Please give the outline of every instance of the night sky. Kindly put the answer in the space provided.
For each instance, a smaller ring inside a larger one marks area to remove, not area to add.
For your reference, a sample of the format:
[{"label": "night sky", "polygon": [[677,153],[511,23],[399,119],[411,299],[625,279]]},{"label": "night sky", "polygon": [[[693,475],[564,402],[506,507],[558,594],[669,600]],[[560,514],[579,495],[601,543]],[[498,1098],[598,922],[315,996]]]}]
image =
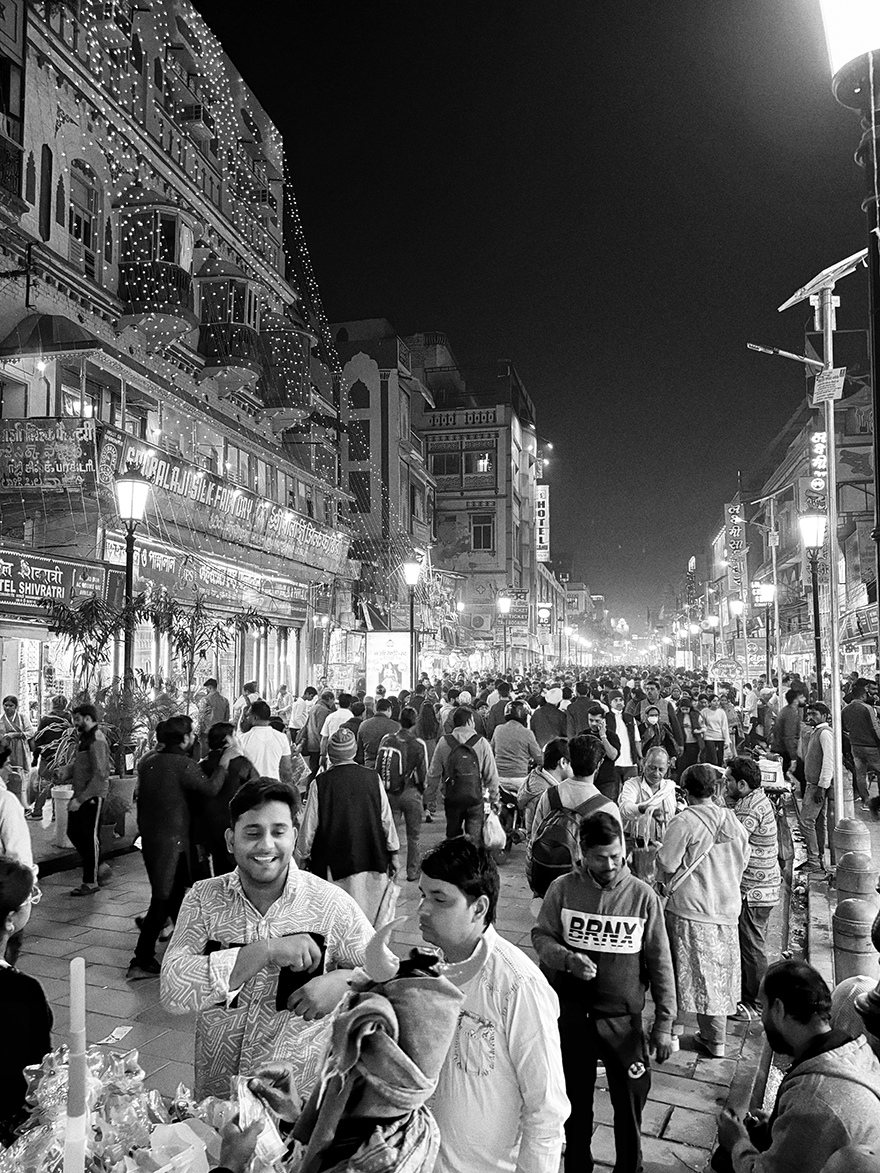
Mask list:
[{"label": "night sky", "polygon": [[[552,553],[573,553],[576,572],[636,629],[721,521],[721,505],[805,395],[800,365],[746,351],[747,340],[803,351],[804,306],[778,314],[775,308],[820,270],[863,247],[862,174],[853,162],[859,118],[833,101],[818,0],[566,0],[484,0],[346,5],[263,0],[251,28],[242,26],[243,7],[203,0],[197,5],[283,135],[312,258],[330,320],[387,316],[401,335],[423,330],[446,330],[462,364],[512,358],[537,406],[539,436],[555,445],[550,472]],[[841,330],[866,325],[866,274],[862,269],[839,285]]]}]

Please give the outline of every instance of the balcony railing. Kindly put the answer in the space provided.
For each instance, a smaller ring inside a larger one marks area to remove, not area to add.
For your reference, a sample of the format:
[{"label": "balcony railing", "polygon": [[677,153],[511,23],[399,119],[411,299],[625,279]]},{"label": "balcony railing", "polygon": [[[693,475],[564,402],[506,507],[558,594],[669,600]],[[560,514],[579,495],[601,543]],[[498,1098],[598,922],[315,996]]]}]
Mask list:
[{"label": "balcony railing", "polygon": [[213,361],[236,363],[242,361],[259,366],[263,364],[264,356],[258,333],[246,325],[231,323],[210,323],[200,325],[198,350],[200,354]]},{"label": "balcony railing", "polygon": [[191,275],[176,264],[157,261],[125,262],[120,264],[119,298],[133,309],[146,311],[175,305],[192,312],[194,301]]},{"label": "balcony railing", "polygon": [[7,139],[0,138],[0,189],[7,194],[21,198],[22,170],[22,151]]}]

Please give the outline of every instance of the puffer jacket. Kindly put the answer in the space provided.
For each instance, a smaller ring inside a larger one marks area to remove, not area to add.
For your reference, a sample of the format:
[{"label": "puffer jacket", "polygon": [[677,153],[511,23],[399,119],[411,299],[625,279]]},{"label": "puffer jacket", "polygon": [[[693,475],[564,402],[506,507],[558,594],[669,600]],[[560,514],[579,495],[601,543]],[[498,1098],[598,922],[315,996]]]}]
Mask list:
[{"label": "puffer jacket", "polygon": [[740,1140],[734,1145],[731,1156],[735,1173],[819,1173],[833,1153],[849,1145],[863,1145],[876,1152],[880,1146],[880,1064],[864,1036],[854,1039],[837,1030],[818,1036],[799,1060],[792,1066],[780,1085],[774,1112],[770,1122],[770,1148],[759,1153],[748,1140]]},{"label": "puffer jacket", "polygon": [[709,803],[701,803],[682,810],[669,823],[657,859],[658,872],[662,869],[664,881],[671,883],[712,845],[711,850],[690,875],[670,896],[667,905],[667,912],[695,921],[732,925],[738,922],[741,909],[741,881],[750,853],[748,833],[732,810]]}]

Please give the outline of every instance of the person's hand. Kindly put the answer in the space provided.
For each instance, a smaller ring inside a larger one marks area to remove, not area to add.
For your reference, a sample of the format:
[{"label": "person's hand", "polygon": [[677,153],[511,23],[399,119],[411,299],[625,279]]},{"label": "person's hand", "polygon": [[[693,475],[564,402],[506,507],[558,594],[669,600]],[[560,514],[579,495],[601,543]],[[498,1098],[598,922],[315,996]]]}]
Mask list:
[{"label": "person's hand", "polygon": [[264,1121],[260,1119],[255,1120],[245,1129],[240,1128],[237,1117],[224,1126],[221,1133],[220,1167],[228,1168],[232,1173],[246,1173],[253,1158],[259,1136],[264,1126]]},{"label": "person's hand", "polygon": [[331,1013],[339,1003],[341,995],[337,973],[320,975],[312,979],[290,996],[287,1003],[287,1010],[306,1021],[313,1021],[324,1017]]},{"label": "person's hand", "polygon": [[272,963],[298,971],[310,971],[320,964],[321,953],[318,945],[309,934],[301,933],[270,940],[269,950]]},{"label": "person's hand", "polygon": [[569,953],[566,965],[566,971],[573,976],[584,981],[589,981],[596,977],[597,972],[597,968],[594,962],[586,955],[577,953]]},{"label": "person's hand", "polygon": [[390,853],[387,871],[388,875],[391,880],[395,879],[400,869],[400,864],[399,855],[396,853]]},{"label": "person's hand", "polygon": [[604,739],[606,735],[607,726],[606,719],[602,718],[597,721],[596,731],[599,738]]},{"label": "person's hand", "polygon": [[742,1139],[748,1140],[748,1133],[743,1122],[736,1113],[729,1108],[725,1108],[718,1116],[718,1135],[719,1143],[726,1151],[731,1152],[735,1144]]},{"label": "person's hand", "polygon": [[752,1127],[766,1126],[769,1122],[771,1117],[771,1113],[763,1109],[757,1109],[748,1112],[744,1119],[747,1128]]},{"label": "person's hand", "polygon": [[654,1051],[657,1062],[661,1064],[665,1062],[670,1056],[673,1050],[673,1044],[671,1032],[655,1030],[652,1031],[650,1039],[650,1048]]},{"label": "person's hand", "polygon": [[302,1099],[295,1084],[292,1065],[281,1062],[263,1065],[248,1083],[248,1089],[283,1121],[294,1124],[302,1112]]},{"label": "person's hand", "polygon": [[76,811],[80,808],[81,804],[80,800],[73,798],[68,802],[68,813],[72,813]]}]

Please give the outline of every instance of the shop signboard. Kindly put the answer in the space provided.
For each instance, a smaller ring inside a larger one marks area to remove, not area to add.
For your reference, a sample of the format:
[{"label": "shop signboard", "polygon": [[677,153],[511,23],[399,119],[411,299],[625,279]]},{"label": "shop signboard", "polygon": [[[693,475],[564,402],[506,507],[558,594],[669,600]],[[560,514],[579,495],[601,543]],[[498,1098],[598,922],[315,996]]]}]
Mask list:
[{"label": "shop signboard", "polygon": [[[194,555],[148,539],[136,538],[134,557],[134,594],[161,590],[182,601],[192,598],[197,591],[203,593],[216,607],[231,610],[252,607],[264,615],[292,620],[298,623],[305,622],[308,592],[308,584],[200,555]],[[125,543],[122,535],[106,535],[105,558],[110,565],[110,583],[108,594],[119,595],[122,572],[114,568],[125,565]]]},{"label": "shop signboard", "polygon": [[180,516],[168,511],[177,523],[221,540],[271,553],[337,574],[343,571],[347,562],[350,540],[348,535],[239,486],[222,477],[113,428],[103,429],[98,468],[99,483],[110,488],[116,474],[132,462],[153,482],[154,507],[160,514],[167,499],[187,504]]},{"label": "shop signboard", "polygon": [[536,561],[541,562],[549,562],[550,556],[549,485],[539,483],[536,487],[535,508],[535,518]]},{"label": "shop signboard", "polygon": [[767,676],[766,644],[764,639],[746,639],[739,637],[734,640],[736,660],[745,665],[745,678],[750,681],[762,675]]},{"label": "shop signboard", "polygon": [[377,631],[366,633],[366,677],[367,693],[375,695],[376,686],[382,685],[388,694],[397,694],[404,688],[410,686],[410,631]]},{"label": "shop signboard", "polygon": [[511,630],[516,627],[528,628],[529,622],[529,589],[507,587],[504,593],[512,599],[511,607],[506,619]]},{"label": "shop signboard", "polygon": [[66,491],[94,492],[96,483],[96,425],[93,419],[30,418],[0,420],[0,489],[24,492],[58,493]]},{"label": "shop signboard", "polygon": [[46,557],[28,552],[0,549],[0,614],[47,618],[46,603],[57,602],[71,605],[91,596],[103,597],[105,586],[105,568],[98,564],[58,557]]}]

